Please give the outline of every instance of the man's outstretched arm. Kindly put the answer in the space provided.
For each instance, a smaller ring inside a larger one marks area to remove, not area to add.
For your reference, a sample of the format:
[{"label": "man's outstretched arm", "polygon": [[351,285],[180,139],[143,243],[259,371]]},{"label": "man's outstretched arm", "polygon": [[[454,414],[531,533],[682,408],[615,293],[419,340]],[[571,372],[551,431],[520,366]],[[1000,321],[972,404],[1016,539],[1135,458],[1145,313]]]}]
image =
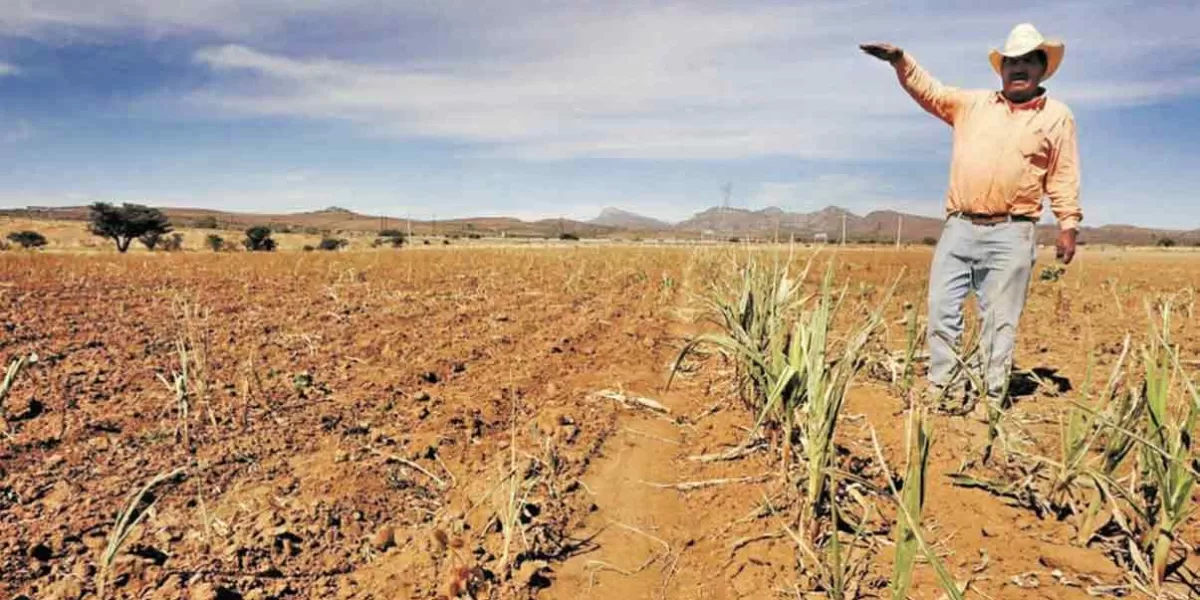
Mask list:
[{"label": "man's outstretched arm", "polygon": [[902,50],[890,44],[880,43],[859,45],[861,49],[868,54],[891,64],[895,69],[902,87],[926,111],[953,126],[959,112],[965,102],[966,95],[962,90],[944,85],[925,70],[909,55]]}]

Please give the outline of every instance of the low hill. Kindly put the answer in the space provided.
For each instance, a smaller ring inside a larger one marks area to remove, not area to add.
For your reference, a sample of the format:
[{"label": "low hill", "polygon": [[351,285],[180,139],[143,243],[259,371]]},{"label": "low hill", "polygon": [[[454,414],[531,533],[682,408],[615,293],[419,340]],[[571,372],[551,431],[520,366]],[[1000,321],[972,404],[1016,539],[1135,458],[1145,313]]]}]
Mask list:
[{"label": "low hill", "polygon": [[[938,238],[944,225],[944,219],[886,210],[874,211],[862,217],[835,205],[811,213],[789,212],[777,207],[754,210],[726,207],[712,207],[696,213],[690,218],[675,224],[669,224],[658,231],[669,231],[689,237],[703,237],[722,236],[763,239],[797,239],[810,240],[823,237],[831,241],[841,240],[844,224],[847,241],[889,243],[895,242],[898,232],[903,243],[921,243]],[[1154,229],[1125,225],[1082,227],[1080,237],[1086,243],[1143,246],[1156,245],[1168,239],[1176,245],[1189,246],[1200,244],[1200,229],[1187,231]],[[1038,235],[1039,243],[1052,244],[1058,230],[1052,223],[1039,225]],[[633,221],[646,218],[622,210],[623,218]]]},{"label": "low hill", "polygon": [[[834,205],[810,213],[790,212],[774,206],[757,210],[723,207],[708,208],[679,223],[669,223],[617,208],[605,208],[598,217],[586,222],[566,219],[522,220],[502,216],[420,221],[367,215],[336,207],[315,211],[284,214],[231,212],[203,209],[166,207],[162,209],[177,227],[242,230],[255,225],[267,225],[280,232],[316,234],[369,234],[384,229],[402,229],[418,235],[555,238],[565,233],[583,237],[643,237],[650,233],[658,237],[693,238],[736,237],[750,239],[840,240],[844,229],[848,242],[894,243],[898,231],[904,243],[920,243],[939,237],[944,220],[883,209],[861,216]],[[1187,231],[1154,229],[1125,225],[1107,225],[1081,229],[1081,239],[1086,243],[1143,246],[1171,243],[1180,246],[1200,245],[1200,229]],[[87,221],[87,206],[0,209],[0,216],[23,219],[54,221]],[[1053,224],[1042,224],[1037,231],[1040,243],[1051,244],[1058,232]]]},{"label": "low hill", "polygon": [[[343,208],[333,207],[317,211],[284,214],[231,212],[206,209],[163,207],[163,211],[176,227],[206,228],[230,230],[243,230],[254,225],[266,225],[277,231],[323,234],[371,233],[386,229],[410,230],[414,235],[467,235],[552,238],[564,233],[572,233],[579,236],[596,237],[612,233],[614,228],[566,219],[550,219],[531,222],[505,217],[483,217],[432,221],[408,220],[389,217],[364,215]],[[0,209],[0,216],[15,218],[54,221],[87,221],[89,211],[86,206],[67,207],[30,207],[22,209]]]},{"label": "low hill", "polygon": [[637,214],[617,208],[609,207],[603,209],[598,217],[589,221],[590,224],[625,230],[638,231],[653,231],[669,229],[673,226],[667,222]]}]

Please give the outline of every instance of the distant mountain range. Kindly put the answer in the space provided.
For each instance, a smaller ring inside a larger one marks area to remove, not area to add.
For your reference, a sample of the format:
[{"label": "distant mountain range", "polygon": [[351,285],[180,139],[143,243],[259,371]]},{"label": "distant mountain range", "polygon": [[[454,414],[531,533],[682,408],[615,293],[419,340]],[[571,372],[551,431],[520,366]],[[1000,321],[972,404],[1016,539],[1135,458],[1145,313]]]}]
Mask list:
[{"label": "distant mountain range", "polygon": [[[898,233],[903,243],[918,243],[936,239],[943,228],[943,219],[884,210],[876,211],[860,216],[836,206],[830,206],[811,213],[789,212],[777,207],[752,210],[738,208],[714,207],[702,211],[679,223],[669,224],[619,209],[607,208],[591,223],[617,226],[629,230],[646,230],[696,236],[714,236],[785,240],[792,238],[808,241],[822,237],[830,241],[840,240],[844,232],[847,240],[853,242],[895,242]],[[1178,245],[1200,245],[1200,229],[1186,231],[1154,229],[1125,225],[1107,225],[1098,227],[1082,227],[1080,239],[1090,243],[1129,245],[1154,245],[1167,238]],[[1052,243],[1057,233],[1056,225],[1038,225],[1038,236],[1041,243]],[[634,227],[633,223],[661,223],[659,227]],[[613,215],[620,215],[621,221],[614,220]]]},{"label": "distant mountain range", "polygon": [[[834,205],[811,213],[789,212],[777,207],[754,210],[720,207],[706,209],[681,222],[671,223],[616,208],[604,208],[596,218],[586,222],[564,219],[525,221],[507,217],[485,217],[430,221],[407,220],[361,214],[337,207],[311,212],[280,214],[257,214],[183,208],[162,208],[177,227],[201,227],[223,229],[242,229],[255,225],[267,225],[277,230],[314,234],[335,233],[370,233],[386,228],[408,230],[417,235],[492,236],[552,238],[567,234],[584,237],[656,239],[661,238],[688,239],[739,239],[812,241],[816,239],[841,240],[844,228],[846,240],[853,242],[891,243],[896,240],[898,225],[901,240],[906,243],[921,243],[937,238],[944,224],[941,219],[883,210],[860,216]],[[1083,227],[1080,238],[1089,243],[1128,245],[1155,245],[1166,238],[1181,246],[1200,245],[1200,229],[1186,231],[1153,229],[1126,225],[1108,225],[1099,227]],[[22,209],[0,209],[0,216],[49,220],[87,220],[87,206],[71,207],[30,207]],[[1056,235],[1056,226],[1040,225],[1038,236],[1041,243],[1051,243]]]}]

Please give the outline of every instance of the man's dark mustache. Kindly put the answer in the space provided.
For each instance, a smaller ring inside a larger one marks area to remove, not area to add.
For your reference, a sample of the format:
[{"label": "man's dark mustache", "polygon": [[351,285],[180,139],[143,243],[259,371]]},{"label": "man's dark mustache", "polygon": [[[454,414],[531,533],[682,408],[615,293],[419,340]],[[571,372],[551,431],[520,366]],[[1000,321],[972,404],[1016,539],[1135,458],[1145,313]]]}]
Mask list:
[{"label": "man's dark mustache", "polygon": [[1010,80],[1015,81],[1024,81],[1030,79],[1027,73],[1018,72],[1010,74]]}]

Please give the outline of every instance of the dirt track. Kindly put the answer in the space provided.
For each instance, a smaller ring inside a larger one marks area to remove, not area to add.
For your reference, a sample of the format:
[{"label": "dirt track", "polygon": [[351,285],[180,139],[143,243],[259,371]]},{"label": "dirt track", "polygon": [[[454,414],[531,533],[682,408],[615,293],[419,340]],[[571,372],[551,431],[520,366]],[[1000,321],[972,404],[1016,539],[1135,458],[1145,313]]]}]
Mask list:
[{"label": "dirt track", "polygon": [[[4,406],[12,436],[0,443],[0,593],[38,598],[93,596],[109,533],[132,494],[157,474],[183,467],[187,473],[153,490],[154,504],[109,568],[108,590],[118,597],[249,597],[428,598],[447,593],[455,578],[468,581],[477,597],[598,598],[795,598],[796,548],[780,531],[772,517],[743,519],[781,491],[775,459],[765,451],[738,461],[705,463],[688,459],[742,442],[752,419],[730,396],[728,367],[715,355],[697,361],[668,393],[661,385],[683,337],[697,331],[689,293],[722,262],[681,250],[615,248],[476,250],[450,248],[337,254],[76,256],[4,253],[0,263],[0,359],[38,353]],[[985,425],[960,418],[938,417],[925,528],[955,574],[991,598],[1086,598],[1086,592],[1063,581],[1122,584],[1123,571],[1099,548],[1075,548],[1069,524],[1043,518],[982,491],[952,486],[945,476],[980,448]],[[1049,369],[1078,386],[1089,348],[1119,344],[1124,334],[1146,330],[1142,297],[1200,287],[1196,253],[1092,253],[1086,251],[1060,282],[1035,282],[1020,340],[1018,367]],[[891,464],[902,462],[903,402],[863,375],[845,411],[838,441],[853,456],[868,457],[873,427]],[[900,299],[921,303],[928,250],[850,251],[837,259],[853,294],[872,297],[906,265]],[[1019,397],[1015,407],[1040,447],[1052,452],[1064,398],[1039,387]],[[164,381],[181,368],[175,345],[181,335],[204,368],[192,367],[187,420]],[[865,590],[885,595],[891,551],[884,542],[873,556]],[[594,395],[603,389],[651,397],[671,410],[664,416]],[[1200,356],[1200,334],[1185,321],[1176,336],[1190,361]],[[655,485],[767,476],[683,493]],[[918,565],[914,597],[938,598],[929,566]]]}]

